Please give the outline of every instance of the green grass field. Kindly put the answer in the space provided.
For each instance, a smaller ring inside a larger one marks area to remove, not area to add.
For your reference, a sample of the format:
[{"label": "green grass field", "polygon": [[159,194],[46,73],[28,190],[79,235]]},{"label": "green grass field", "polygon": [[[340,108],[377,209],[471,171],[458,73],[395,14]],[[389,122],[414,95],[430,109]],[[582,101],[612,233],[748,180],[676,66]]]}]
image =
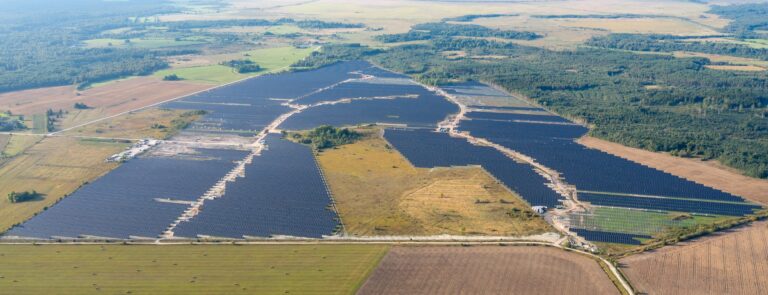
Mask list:
[{"label": "green grass field", "polygon": [[300,28],[294,25],[279,25],[281,26],[276,26],[270,27],[265,31],[277,35],[283,35],[287,34],[300,33],[304,31]]},{"label": "green grass field", "polygon": [[158,48],[195,45],[208,43],[205,40],[177,40],[168,38],[146,39],[129,39],[131,43],[126,43],[124,39],[116,39],[104,38],[102,39],[93,39],[84,41],[86,47],[91,48],[118,47],[127,47],[151,49]]},{"label": "green grass field", "polygon": [[237,73],[230,67],[219,65],[213,65],[201,66],[163,70],[155,73],[155,76],[162,77],[173,74],[178,76],[187,81],[211,84],[223,84],[254,76],[281,71],[297,61],[302,59],[309,55],[314,49],[310,48],[281,47],[277,48],[260,49],[246,52],[243,52],[243,59],[248,59],[260,65],[264,69],[258,73],[241,74]]},{"label": "green grass field", "polygon": [[32,115],[32,129],[34,133],[40,134],[47,133],[48,131],[47,127],[48,119],[47,115],[43,114],[34,114],[36,115]]},{"label": "green grass field", "polygon": [[675,220],[675,217],[681,217],[680,213],[668,212],[670,213],[625,209],[621,208],[595,207],[594,215],[588,216],[581,218],[572,218],[572,224],[578,224],[583,227],[592,228],[602,231],[613,232],[636,234],[653,235],[663,232],[671,227],[686,227],[698,224],[709,224],[729,218],[725,216],[686,215],[687,218]]},{"label": "green grass field", "polygon": [[0,245],[0,293],[5,294],[251,294],[353,294],[376,266],[387,250],[388,246],[376,245],[167,245],[162,246],[150,245]]}]

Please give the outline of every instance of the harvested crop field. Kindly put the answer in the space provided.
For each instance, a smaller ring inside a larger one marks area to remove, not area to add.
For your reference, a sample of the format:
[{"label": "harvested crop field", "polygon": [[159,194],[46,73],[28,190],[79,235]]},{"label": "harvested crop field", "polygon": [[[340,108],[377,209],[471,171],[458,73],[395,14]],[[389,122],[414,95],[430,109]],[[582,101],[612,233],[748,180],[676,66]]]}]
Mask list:
[{"label": "harvested crop field", "polygon": [[192,122],[200,118],[201,115],[188,111],[152,108],[130,113],[77,128],[64,132],[63,135],[90,136],[99,137],[126,138],[134,139],[147,138],[165,139],[171,136]]},{"label": "harvested crop field", "polygon": [[768,222],[758,222],[747,226],[713,234],[704,238],[694,240],[636,255],[620,260],[624,272],[637,291],[649,294],[764,294],[768,284],[768,256]]},{"label": "harvested crop field", "polygon": [[475,247],[393,247],[357,294],[566,294],[619,294],[617,289],[595,260],[579,254],[549,247],[521,246],[479,246]]},{"label": "harvested crop field", "polygon": [[686,179],[764,204],[768,204],[768,180],[755,179],[741,174],[733,170],[711,162],[706,162],[694,159],[687,159],[660,153],[656,153],[639,149],[627,147],[622,145],[590,137],[583,137],[578,141],[583,145],[603,151],[613,155],[633,161]]},{"label": "harvested crop field", "polygon": [[126,144],[97,141],[90,141],[61,137],[51,137],[43,140],[11,159],[0,167],[0,196],[6,196],[12,191],[18,192],[35,190],[43,195],[42,199],[13,204],[9,203],[6,197],[0,198],[0,232],[7,230],[10,226],[28,219],[46,207],[52,205],[66,194],[70,194],[85,182],[91,181],[117,166],[115,163],[106,163],[105,159],[109,156],[123,150]]},{"label": "harvested crop field", "polygon": [[0,293],[9,294],[227,294],[353,294],[387,251],[388,246],[376,245],[246,245],[242,246],[222,245],[169,245],[165,246],[143,245],[68,245],[5,245],[0,247],[0,256],[3,262],[0,267]]},{"label": "harvested crop field", "polygon": [[433,169],[416,168],[377,134],[371,134],[368,138],[355,143],[324,151],[318,155],[318,160],[327,180],[348,233],[354,235],[424,235],[447,234],[504,235],[528,235],[542,233],[551,230],[543,219],[533,215],[525,202],[498,183],[479,167],[464,167]]},{"label": "harvested crop field", "polygon": [[[210,87],[210,85],[195,84],[184,82],[175,82],[163,81],[159,78],[153,77],[137,77],[137,78],[122,80],[99,87],[78,91],[73,86],[51,87],[0,94],[0,109],[9,110],[16,114],[23,114],[27,115],[44,113],[47,109],[57,109],[72,110],[75,103],[79,102],[96,109],[91,111],[98,111],[97,118],[116,114],[156,103],[202,90]],[[84,120],[77,120],[71,124],[86,122]]]}]

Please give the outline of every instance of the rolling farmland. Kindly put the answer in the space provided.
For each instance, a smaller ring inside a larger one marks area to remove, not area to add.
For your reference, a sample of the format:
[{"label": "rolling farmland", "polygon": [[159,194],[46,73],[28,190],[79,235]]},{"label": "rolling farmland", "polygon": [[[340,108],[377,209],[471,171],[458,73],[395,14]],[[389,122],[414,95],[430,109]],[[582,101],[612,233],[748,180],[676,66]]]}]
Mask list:
[{"label": "rolling farmland", "polygon": [[42,246],[22,245],[1,245],[0,250],[0,290],[14,294],[124,294],[128,293],[137,294],[157,293],[170,294],[209,294],[216,293],[239,294],[352,294],[372,270],[387,250],[389,246],[375,245],[170,245],[165,246],[141,245],[46,245]]},{"label": "rolling farmland", "polygon": [[765,266],[768,261],[765,254],[768,249],[768,228],[766,222],[757,222],[751,225],[741,227],[660,249],[628,257],[620,260],[620,265],[638,291],[650,294],[763,294],[766,287],[765,278],[768,274],[768,270]]},{"label": "rolling farmland", "polygon": [[522,294],[563,294],[566,289],[568,294],[618,294],[617,290],[602,270],[596,261],[588,257],[554,248],[517,246],[511,247],[486,246],[468,247],[425,247],[393,247],[385,257],[379,266],[361,288],[358,294]]}]

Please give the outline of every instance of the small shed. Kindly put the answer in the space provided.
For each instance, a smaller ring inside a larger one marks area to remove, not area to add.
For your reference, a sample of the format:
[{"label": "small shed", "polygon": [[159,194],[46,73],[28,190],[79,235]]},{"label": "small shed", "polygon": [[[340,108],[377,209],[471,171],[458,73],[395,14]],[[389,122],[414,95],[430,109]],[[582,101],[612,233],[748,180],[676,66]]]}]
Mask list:
[{"label": "small shed", "polygon": [[546,213],[546,212],[548,208],[547,206],[534,206],[533,205],[532,210],[538,214],[542,214]]}]

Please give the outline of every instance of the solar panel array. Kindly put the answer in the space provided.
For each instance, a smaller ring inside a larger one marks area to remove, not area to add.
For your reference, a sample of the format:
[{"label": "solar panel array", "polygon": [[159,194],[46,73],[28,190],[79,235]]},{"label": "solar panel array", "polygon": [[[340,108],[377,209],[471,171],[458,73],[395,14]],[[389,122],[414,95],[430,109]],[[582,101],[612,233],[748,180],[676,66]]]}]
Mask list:
[{"label": "solar panel array", "polygon": [[380,100],[362,100],[330,105],[324,105],[309,109],[292,116],[282,124],[279,128],[291,130],[304,130],[323,125],[343,126],[350,125],[357,125],[373,123],[405,124],[411,127],[435,127],[437,123],[445,119],[449,114],[458,112],[458,107],[439,95],[428,92],[421,94],[416,98],[403,98]]},{"label": "solar panel array", "polygon": [[518,163],[493,148],[473,145],[464,139],[454,138],[445,133],[432,132],[427,130],[406,131],[388,129],[385,133],[385,138],[415,166],[425,168],[476,165],[480,165],[510,189],[516,192],[531,205],[541,205],[553,207],[559,204],[561,197],[546,185],[547,180],[535,172],[532,166]]},{"label": "solar panel array", "polygon": [[62,199],[59,203],[19,226],[13,228],[5,235],[39,238],[49,238],[53,236],[76,237],[87,235],[114,238],[129,238],[129,236],[154,237],[159,235],[186,209],[186,205],[157,202],[155,198],[188,201],[200,196],[225,174],[235,166],[234,161],[244,158],[247,152],[228,150],[218,150],[198,149],[200,154],[186,158],[138,158],[125,163],[111,172],[92,183],[84,186],[68,197]]},{"label": "solar panel array", "polygon": [[270,135],[266,141],[269,149],[253,159],[253,163],[246,167],[245,177],[229,184],[224,197],[208,201],[204,205],[201,212],[189,222],[183,222],[178,225],[175,231],[176,236],[185,237],[196,237],[200,235],[234,238],[241,238],[245,236],[256,236],[265,237],[273,235],[284,235],[319,238],[323,235],[330,235],[338,225],[337,216],[330,208],[331,202],[318,166],[309,147],[283,140],[277,135]]},{"label": "solar panel array", "polygon": [[641,235],[620,233],[597,231],[590,230],[584,229],[572,229],[572,231],[590,241],[612,243],[616,243],[632,245],[641,245],[641,241],[637,239],[650,239],[653,237],[646,235]]},{"label": "solar panel array", "polygon": [[424,94],[429,93],[424,88],[415,84],[406,85],[398,84],[386,84],[357,82],[347,82],[339,85],[327,90],[315,93],[300,99],[296,103],[307,104],[312,104],[324,101],[333,101],[345,98],[385,97],[398,96],[405,96],[411,94]]},{"label": "solar panel array", "polygon": [[[202,154],[168,157],[142,157],[129,161],[91,184],[85,186],[53,207],[6,233],[6,235],[45,238],[53,236],[76,237],[83,235],[116,238],[127,238],[131,236],[156,237],[187,209],[188,205],[183,203],[200,197],[235,166],[234,161],[243,159],[247,153],[243,151],[198,149]],[[322,180],[309,150],[305,147],[281,143],[270,139],[273,150],[265,152],[265,157],[258,157],[247,169],[250,178],[231,183],[226,194],[232,201],[225,198],[207,205],[202,218],[216,218],[214,213],[240,209],[238,200],[261,208],[249,208],[254,212],[270,211],[272,215],[265,221],[242,211],[247,217],[240,218],[251,223],[231,223],[232,229],[217,229],[224,223],[211,223],[210,228],[196,227],[203,234],[230,236],[280,234],[316,237],[331,232],[337,225],[334,213],[326,208],[330,202]],[[388,73],[372,67],[368,62],[345,62],[314,70],[277,75],[268,75],[235,83],[164,104],[161,107],[176,109],[207,110],[207,114],[192,127],[198,131],[217,133],[232,130],[255,132],[290,109],[280,105],[285,99],[295,98],[352,78],[359,78],[363,72]],[[270,194],[260,194],[253,198],[253,192],[260,190],[254,184],[265,185],[271,189]],[[176,202],[159,202],[155,199],[169,199]],[[279,176],[271,171],[286,171]],[[197,234],[192,228],[185,233]],[[399,75],[386,74],[393,79]]]},{"label": "solar panel array", "polygon": [[469,118],[473,120],[490,120],[513,121],[537,121],[548,122],[567,123],[571,123],[567,119],[557,116],[552,115],[545,113],[540,115],[522,114],[509,113],[495,112],[481,112],[476,111],[472,112],[469,112],[465,115]]},{"label": "solar panel array", "polygon": [[353,73],[372,67],[369,63],[360,61],[340,63],[314,70],[284,74],[267,75],[242,81],[210,90],[162,105],[163,108],[180,109],[205,110],[209,112],[203,119],[193,124],[191,128],[201,130],[221,130],[250,131],[254,133],[263,128],[282,114],[287,112],[291,109],[280,104],[289,99],[293,99],[331,85],[353,78],[358,78],[362,75]]},{"label": "solar panel array", "polygon": [[579,193],[579,200],[589,202],[594,205],[617,207],[634,208],[694,213],[736,216],[742,216],[754,213],[754,210],[759,209],[761,206],[745,203],[731,203],[709,202],[698,201],[693,199],[678,199],[641,197],[588,193]]},{"label": "solar panel array", "polygon": [[[570,124],[564,119],[536,120],[547,116],[516,114],[507,114],[477,111],[468,113],[470,119],[460,122],[459,130],[468,131],[475,137],[483,138],[534,158],[539,163],[560,172],[565,181],[577,187],[580,200],[590,202],[594,205],[641,209],[738,216],[750,214],[761,207],[747,202],[742,198],[621,158],[578,144],[574,140],[587,133],[588,129],[580,125]],[[619,233],[595,232],[577,228],[589,240],[634,244],[638,242]],[[455,92],[465,93],[496,94],[496,89],[474,83],[460,86],[452,86]],[[532,107],[478,107],[481,109],[543,111],[543,109]]]}]

